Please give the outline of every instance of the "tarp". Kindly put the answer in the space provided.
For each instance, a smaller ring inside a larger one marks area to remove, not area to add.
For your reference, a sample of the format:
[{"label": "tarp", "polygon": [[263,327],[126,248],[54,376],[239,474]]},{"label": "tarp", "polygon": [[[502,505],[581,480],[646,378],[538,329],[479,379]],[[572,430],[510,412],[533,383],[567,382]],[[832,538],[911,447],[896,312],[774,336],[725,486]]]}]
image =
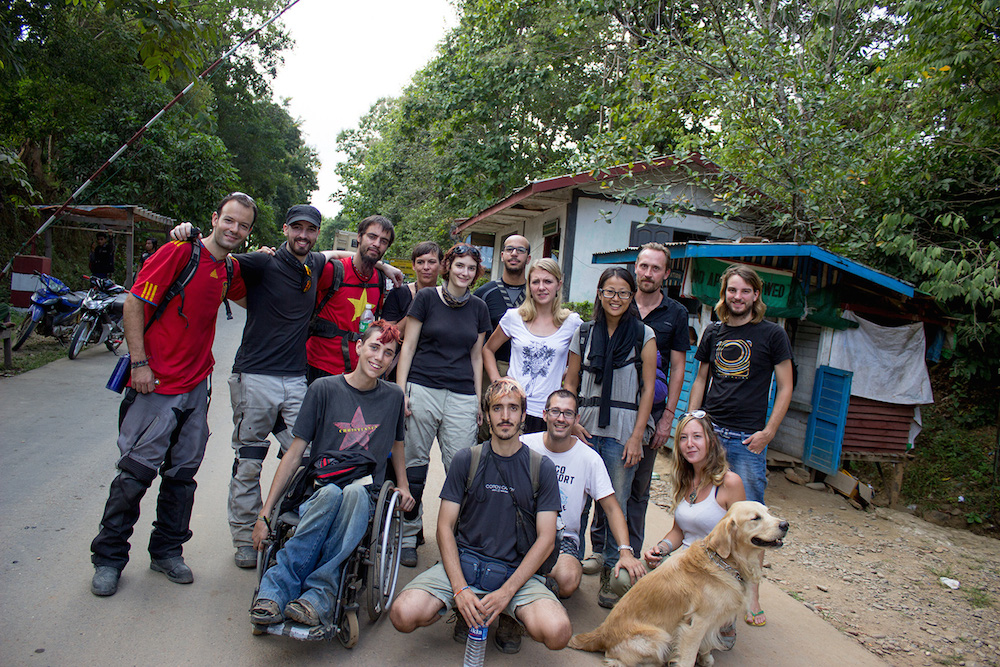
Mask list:
[{"label": "tarp", "polygon": [[854,372],[850,391],[852,395],[884,402],[905,405],[933,404],[932,390],[924,358],[926,345],[923,324],[919,323],[894,327],[879,326],[846,309],[841,317],[858,323],[858,327],[834,332],[829,366]]}]

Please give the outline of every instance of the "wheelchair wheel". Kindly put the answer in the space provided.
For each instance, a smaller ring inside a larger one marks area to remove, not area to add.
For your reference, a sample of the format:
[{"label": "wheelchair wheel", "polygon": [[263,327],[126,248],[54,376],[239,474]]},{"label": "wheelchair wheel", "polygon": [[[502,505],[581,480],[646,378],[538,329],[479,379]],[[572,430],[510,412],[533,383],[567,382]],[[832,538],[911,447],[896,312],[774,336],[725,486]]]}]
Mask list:
[{"label": "wheelchair wheel", "polygon": [[343,621],[337,629],[337,638],[345,648],[350,649],[356,645],[358,641],[360,633],[358,614],[356,610],[352,610],[344,612]]},{"label": "wheelchair wheel", "polygon": [[373,623],[388,609],[394,596],[398,575],[402,536],[402,511],[399,505],[400,496],[390,481],[382,486],[376,506],[368,552],[367,573],[366,602],[369,621]]}]

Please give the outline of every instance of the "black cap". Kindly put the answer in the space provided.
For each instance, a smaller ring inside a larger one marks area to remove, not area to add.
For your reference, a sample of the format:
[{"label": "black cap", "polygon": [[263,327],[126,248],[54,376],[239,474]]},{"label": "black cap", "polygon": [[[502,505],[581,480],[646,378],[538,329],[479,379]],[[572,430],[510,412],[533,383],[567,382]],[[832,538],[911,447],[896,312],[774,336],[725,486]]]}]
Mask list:
[{"label": "black cap", "polygon": [[287,212],[285,224],[290,224],[297,221],[306,221],[320,228],[322,217],[320,211],[316,208],[310,205],[294,205]]}]

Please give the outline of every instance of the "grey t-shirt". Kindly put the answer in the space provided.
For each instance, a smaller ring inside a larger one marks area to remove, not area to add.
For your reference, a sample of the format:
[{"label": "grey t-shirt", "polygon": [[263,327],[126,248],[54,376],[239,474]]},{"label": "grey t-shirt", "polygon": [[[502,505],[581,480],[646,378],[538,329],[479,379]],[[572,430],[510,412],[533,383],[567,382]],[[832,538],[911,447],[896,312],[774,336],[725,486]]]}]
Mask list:
[{"label": "grey t-shirt", "polygon": [[280,376],[292,376],[305,375],[307,367],[306,344],[309,323],[316,301],[316,285],[326,260],[321,253],[311,252],[306,260],[312,274],[308,276],[299,260],[282,244],[273,257],[259,252],[236,255],[247,291],[247,318],[240,347],[235,357],[233,372]]},{"label": "grey t-shirt", "polygon": [[[549,511],[558,512],[560,508],[560,496],[554,463],[546,457],[542,461],[539,477],[539,494],[535,506],[530,478],[530,450],[524,445],[510,457],[501,457],[484,449],[490,445],[484,445],[482,459],[459,518],[456,540],[458,547],[498,560],[516,568],[521,560],[516,548],[515,508],[508,494],[513,492],[519,506],[528,512]],[[440,495],[441,499],[462,504],[471,460],[470,448],[459,450],[453,459]],[[503,478],[498,471],[498,466],[503,472]],[[504,484],[504,478],[508,482],[511,488]]]},{"label": "grey t-shirt", "polygon": [[320,378],[310,385],[293,428],[293,434],[311,443],[312,460],[360,457],[375,463],[374,481],[377,489],[384,481],[386,464],[394,441],[403,441],[404,435],[403,391],[396,385],[379,380],[374,390],[362,391],[350,386],[343,375]]}]

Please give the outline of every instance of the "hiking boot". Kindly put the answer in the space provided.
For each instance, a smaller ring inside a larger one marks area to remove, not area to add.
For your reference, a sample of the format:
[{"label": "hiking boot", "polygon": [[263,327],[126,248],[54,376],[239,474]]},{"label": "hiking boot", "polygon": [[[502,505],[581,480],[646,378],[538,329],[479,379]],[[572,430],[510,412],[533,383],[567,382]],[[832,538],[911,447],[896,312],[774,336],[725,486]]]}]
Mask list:
[{"label": "hiking boot", "polygon": [[402,547],[400,551],[400,564],[406,567],[414,568],[418,562],[417,551],[415,547]]},{"label": "hiking boot", "polygon": [[234,556],[235,565],[243,569],[256,568],[257,564],[257,551],[251,546],[241,546],[236,549]]},{"label": "hiking boot", "polygon": [[506,613],[501,613],[498,622],[496,631],[494,635],[494,642],[498,650],[506,654],[514,654],[520,651],[522,630],[520,624],[514,619]]},{"label": "hiking boot", "polygon": [[601,567],[600,589],[598,595],[598,605],[604,608],[612,609],[620,598],[611,589],[612,570],[608,567]]},{"label": "hiking boot", "polygon": [[595,553],[592,554],[581,562],[583,574],[590,575],[598,574],[603,566],[604,562],[604,558],[602,554]]},{"label": "hiking boot", "polygon": [[470,629],[463,616],[460,612],[456,611],[455,614],[455,626],[453,632],[453,640],[458,643],[466,643]]},{"label": "hiking boot", "polygon": [[160,559],[152,558],[150,566],[151,570],[164,573],[168,579],[172,582],[180,584],[189,584],[193,583],[193,574],[190,568],[186,565],[182,556],[178,556],[170,558]]},{"label": "hiking boot", "polygon": [[249,613],[251,622],[255,624],[264,625],[269,625],[276,624],[284,620],[284,618],[277,602],[268,599],[258,598],[255,602]]},{"label": "hiking boot", "polygon": [[117,568],[110,566],[96,566],[91,585],[91,590],[94,595],[104,597],[113,595],[116,593],[120,576],[120,572]]}]

